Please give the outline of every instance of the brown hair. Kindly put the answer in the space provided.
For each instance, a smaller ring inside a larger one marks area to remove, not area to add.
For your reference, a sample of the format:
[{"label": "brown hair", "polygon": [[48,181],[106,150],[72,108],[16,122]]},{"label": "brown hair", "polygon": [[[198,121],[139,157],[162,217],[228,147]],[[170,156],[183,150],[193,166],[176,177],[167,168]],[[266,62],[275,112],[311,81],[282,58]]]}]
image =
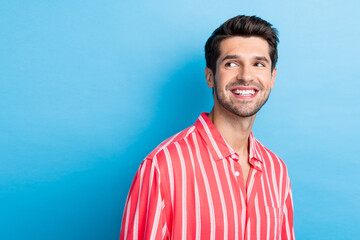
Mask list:
[{"label": "brown hair", "polygon": [[239,15],[228,20],[215,30],[212,34],[207,41],[205,45],[205,52],[206,66],[210,68],[215,75],[216,67],[216,62],[220,54],[220,50],[219,47],[222,40],[235,36],[242,36],[246,37],[255,36],[260,37],[267,41],[269,45],[271,62],[271,71],[275,68],[278,57],[277,46],[279,41],[278,36],[278,32],[276,28],[272,27],[272,25],[266,21],[260,18],[255,16],[251,16]]}]

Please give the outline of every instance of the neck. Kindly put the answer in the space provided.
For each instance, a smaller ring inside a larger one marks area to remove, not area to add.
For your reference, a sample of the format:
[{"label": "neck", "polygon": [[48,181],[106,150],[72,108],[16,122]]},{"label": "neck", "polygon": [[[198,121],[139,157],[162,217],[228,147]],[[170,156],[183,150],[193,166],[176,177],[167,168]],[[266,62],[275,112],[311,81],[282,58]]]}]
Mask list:
[{"label": "neck", "polygon": [[255,115],[250,117],[240,117],[231,113],[227,112],[228,113],[222,113],[214,107],[208,116],[218,130],[229,145],[241,156],[248,155],[249,151],[248,141],[255,118]]}]

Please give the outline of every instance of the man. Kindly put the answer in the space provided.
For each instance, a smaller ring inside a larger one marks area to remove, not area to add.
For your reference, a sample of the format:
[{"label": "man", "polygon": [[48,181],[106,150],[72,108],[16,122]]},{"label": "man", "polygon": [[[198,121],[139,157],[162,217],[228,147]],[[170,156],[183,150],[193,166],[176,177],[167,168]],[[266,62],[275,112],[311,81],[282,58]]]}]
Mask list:
[{"label": "man", "polygon": [[267,100],[274,83],[276,75],[277,49],[278,38],[276,29],[269,23],[255,16],[237,16],[227,21],[212,33],[205,46],[206,67],[205,73],[208,86],[213,89],[214,106],[210,114],[202,113],[194,125],[163,142],[145,158],[136,174],[127,199],[123,217],[120,239],[274,239],[294,239],[292,197],[290,182],[285,164],[274,154],[267,149],[253,137],[251,130],[257,113]]}]

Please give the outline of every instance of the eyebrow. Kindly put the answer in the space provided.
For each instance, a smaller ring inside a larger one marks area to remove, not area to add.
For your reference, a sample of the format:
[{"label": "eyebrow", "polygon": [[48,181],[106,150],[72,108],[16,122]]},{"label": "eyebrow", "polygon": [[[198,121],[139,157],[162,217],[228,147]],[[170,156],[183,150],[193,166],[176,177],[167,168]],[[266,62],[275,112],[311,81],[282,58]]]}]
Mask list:
[{"label": "eyebrow", "polygon": [[[229,59],[238,59],[242,57],[239,55],[226,55],[225,57],[221,59],[221,63],[222,62]],[[254,56],[253,59],[266,62],[267,63],[271,62],[269,60],[269,59],[263,56]]]},{"label": "eyebrow", "polygon": [[269,63],[269,59],[263,56],[255,56],[254,59],[262,61],[266,61],[264,62]]},{"label": "eyebrow", "polygon": [[227,55],[223,58],[222,58],[220,62],[222,62],[229,59],[235,59],[242,58],[238,55]]}]

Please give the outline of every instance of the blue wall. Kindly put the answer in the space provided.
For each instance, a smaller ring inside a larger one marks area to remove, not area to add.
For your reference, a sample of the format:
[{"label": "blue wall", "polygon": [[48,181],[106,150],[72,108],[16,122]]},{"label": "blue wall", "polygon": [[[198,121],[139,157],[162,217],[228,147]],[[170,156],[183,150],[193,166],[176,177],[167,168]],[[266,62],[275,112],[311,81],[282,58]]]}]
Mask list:
[{"label": "blue wall", "polygon": [[258,139],[282,158],[287,164],[292,182],[295,211],[295,231],[298,239],[360,239],[360,192],[359,125],[360,121],[359,100],[360,78],[359,64],[360,46],[360,21],[358,15],[360,4],[356,1],[265,1],[198,1],[114,1],[10,1],[0,0],[0,239],[115,239],[119,237],[122,214],[127,193],[136,170],[144,157],[161,141],[193,123],[201,111],[211,111],[212,95],[205,82],[203,47],[211,32],[225,20],[239,14],[255,14],[273,23],[280,30],[278,77],[269,101],[258,115],[253,131]]}]

